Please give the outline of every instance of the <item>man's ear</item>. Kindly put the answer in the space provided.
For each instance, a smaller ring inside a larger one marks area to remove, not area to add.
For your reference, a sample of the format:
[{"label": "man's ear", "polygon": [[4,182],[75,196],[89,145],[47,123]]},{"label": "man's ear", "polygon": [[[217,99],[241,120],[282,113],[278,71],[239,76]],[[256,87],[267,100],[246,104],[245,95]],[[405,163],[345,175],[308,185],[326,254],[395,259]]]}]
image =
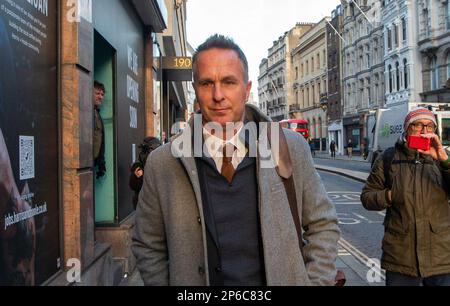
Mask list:
[{"label": "man's ear", "polygon": [[252,81],[248,81],[247,85],[246,86],[246,102],[248,102],[250,95],[252,87]]}]

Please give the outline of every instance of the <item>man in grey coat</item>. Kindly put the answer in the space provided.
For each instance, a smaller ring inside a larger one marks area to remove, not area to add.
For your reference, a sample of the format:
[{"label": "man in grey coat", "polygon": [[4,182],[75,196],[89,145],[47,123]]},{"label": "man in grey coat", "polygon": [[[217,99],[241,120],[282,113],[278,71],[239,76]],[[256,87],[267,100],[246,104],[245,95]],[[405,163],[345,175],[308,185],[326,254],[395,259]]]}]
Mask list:
[{"label": "man in grey coat", "polygon": [[[193,60],[194,86],[201,110],[182,133],[166,145],[154,151],[148,158],[137,210],[135,231],[132,248],[137,260],[137,266],[146,285],[200,286],[333,285],[336,273],[337,242],[340,234],[335,210],[328,197],[313,164],[308,145],[300,134],[288,131],[273,133],[263,126],[271,120],[247,103],[251,87],[248,75],[248,63],[241,49],[230,39],[220,35],[214,35],[198,48]],[[283,184],[286,180],[293,182],[290,190]],[[303,230],[300,239],[298,234],[300,226]]]}]

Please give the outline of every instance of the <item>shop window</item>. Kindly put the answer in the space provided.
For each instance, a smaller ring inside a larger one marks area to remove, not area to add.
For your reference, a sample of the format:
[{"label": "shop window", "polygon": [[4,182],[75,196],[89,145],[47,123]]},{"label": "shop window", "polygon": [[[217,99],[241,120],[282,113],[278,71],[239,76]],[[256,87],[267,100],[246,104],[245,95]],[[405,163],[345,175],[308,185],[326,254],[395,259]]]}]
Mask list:
[{"label": "shop window", "polygon": [[115,61],[116,50],[97,32],[95,32],[94,39],[94,79],[105,85],[106,91],[105,96],[100,111],[103,122],[104,132],[104,156],[106,167],[105,175],[96,179],[94,183],[95,189],[95,218],[96,224],[114,224],[117,216],[116,197],[115,158],[115,127],[114,123],[115,103],[114,89]]}]

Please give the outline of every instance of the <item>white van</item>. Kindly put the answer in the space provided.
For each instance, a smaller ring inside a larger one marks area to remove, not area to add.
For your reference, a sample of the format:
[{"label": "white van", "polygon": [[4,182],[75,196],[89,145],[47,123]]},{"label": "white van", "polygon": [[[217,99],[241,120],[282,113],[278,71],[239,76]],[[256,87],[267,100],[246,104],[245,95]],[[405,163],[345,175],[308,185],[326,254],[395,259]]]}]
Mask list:
[{"label": "white van", "polygon": [[445,147],[450,147],[450,105],[445,103],[435,103],[431,104],[415,103],[411,103],[389,108],[385,108],[377,110],[374,116],[375,120],[369,121],[368,124],[369,148],[368,160],[373,164],[379,154],[388,148],[393,147],[397,141],[402,135],[404,131],[403,126],[405,117],[409,111],[417,107],[424,107],[431,108],[436,117],[438,125],[438,130],[437,132]]}]

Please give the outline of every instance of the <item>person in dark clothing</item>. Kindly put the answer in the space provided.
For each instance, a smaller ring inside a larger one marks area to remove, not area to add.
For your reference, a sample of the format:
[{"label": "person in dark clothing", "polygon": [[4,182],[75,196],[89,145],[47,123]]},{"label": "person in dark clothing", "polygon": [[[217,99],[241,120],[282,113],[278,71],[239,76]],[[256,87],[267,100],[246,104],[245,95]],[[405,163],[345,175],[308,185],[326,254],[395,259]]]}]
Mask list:
[{"label": "person in dark clothing", "polygon": [[[387,149],[376,161],[368,178],[361,195],[361,201],[365,208],[372,211],[380,211],[387,210],[384,223],[385,231],[382,243],[382,249],[381,268],[386,270],[386,286],[423,286],[439,285],[450,286],[450,234],[449,230],[450,214],[449,196],[450,192],[450,161],[449,154],[445,149],[436,133],[437,123],[434,113],[424,108],[419,108],[409,112],[404,121],[404,134],[394,147]],[[408,140],[408,136],[416,136],[430,139],[430,147],[428,151],[419,150],[411,148]]]},{"label": "person in dark clothing", "polygon": [[336,144],[334,140],[332,140],[330,144],[331,157],[335,158],[336,156]]},{"label": "person in dark clothing", "polygon": [[131,167],[131,171],[129,183],[130,188],[135,192],[133,199],[133,204],[135,210],[138,202],[139,191],[140,193],[143,183],[143,179],[144,171],[148,155],[157,148],[161,146],[161,142],[157,138],[153,137],[147,137],[139,147],[140,151],[138,160]]},{"label": "person in dark clothing", "polygon": [[315,145],[313,139],[310,139],[309,141],[309,145],[312,156],[315,156]]},{"label": "person in dark clothing", "polygon": [[[172,138],[170,143],[153,152],[148,158],[136,213],[132,249],[139,272],[145,285],[162,286],[227,286],[334,285],[336,273],[335,262],[339,237],[338,221],[335,210],[324,189],[316,171],[306,143],[301,134],[288,130],[272,130],[279,137],[270,138],[270,129],[279,127],[279,123],[274,123],[256,107],[247,103],[251,92],[247,60],[242,50],[232,39],[216,34],[207,39],[196,51],[192,61],[195,93],[202,113],[193,117],[182,133]],[[276,155],[280,157],[277,167],[271,159]],[[308,243],[303,245],[303,236]],[[268,155],[261,154],[265,149]]]},{"label": "person in dark clothing", "polygon": [[348,156],[351,160],[352,157],[353,151],[353,144],[352,139],[349,139],[347,145],[347,150]]},{"label": "person in dark clothing", "polygon": [[93,97],[94,101],[94,131],[93,135],[94,155],[94,166],[97,170],[96,175],[97,179],[104,177],[106,172],[105,151],[105,135],[104,126],[102,118],[100,114],[100,108],[102,104],[106,91],[104,85],[96,81],[94,83],[94,93]]}]

